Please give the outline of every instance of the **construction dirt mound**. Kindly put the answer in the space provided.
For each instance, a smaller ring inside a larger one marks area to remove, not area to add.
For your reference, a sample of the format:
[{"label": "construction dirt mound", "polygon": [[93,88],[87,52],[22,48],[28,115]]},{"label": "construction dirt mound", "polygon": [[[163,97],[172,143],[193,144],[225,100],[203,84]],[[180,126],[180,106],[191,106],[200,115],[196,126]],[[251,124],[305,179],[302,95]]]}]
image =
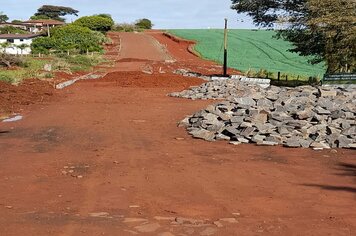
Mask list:
[{"label": "construction dirt mound", "polygon": [[[100,84],[97,86],[112,86],[125,87],[152,88],[156,87],[175,88],[187,88],[191,86],[196,86],[202,84],[203,80],[195,78],[186,78],[179,75],[169,74],[170,75],[164,74],[156,74],[152,75],[139,72],[113,72],[107,74],[104,78],[100,80]],[[83,81],[83,83],[90,83],[90,81]]]},{"label": "construction dirt mound", "polygon": [[5,116],[12,113],[17,112],[21,109],[21,106],[25,105],[36,104],[50,101],[53,97],[55,93],[54,86],[47,82],[34,79],[29,79],[31,80],[26,80],[18,86],[12,85],[8,83],[2,82],[0,80],[0,116]]}]

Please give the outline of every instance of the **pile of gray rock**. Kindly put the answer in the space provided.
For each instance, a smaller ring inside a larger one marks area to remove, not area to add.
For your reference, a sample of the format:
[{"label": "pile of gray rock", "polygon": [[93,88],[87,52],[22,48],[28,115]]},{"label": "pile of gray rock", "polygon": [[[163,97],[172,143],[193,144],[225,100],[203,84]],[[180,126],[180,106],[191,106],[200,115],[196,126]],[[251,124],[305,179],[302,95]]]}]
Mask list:
[{"label": "pile of gray rock", "polygon": [[199,86],[192,86],[189,90],[185,90],[181,92],[171,93],[170,96],[175,97],[185,98],[194,100],[199,99],[231,99],[237,97],[242,97],[247,96],[258,93],[264,91],[263,88],[254,84],[242,83],[238,80],[230,79],[222,79],[220,80],[216,80],[208,82]]},{"label": "pile of gray rock", "polygon": [[193,99],[221,99],[225,100],[214,105],[210,105],[205,109],[185,118],[179,125],[186,127],[190,134],[195,137],[210,141],[221,140],[226,140],[235,145],[243,143],[255,143],[259,145],[283,145],[289,147],[298,147],[319,149],[340,148],[356,148],[356,89],[354,85],[347,88],[325,87],[318,88],[309,86],[293,88],[284,88],[272,86],[266,89],[253,85],[245,84],[238,81],[225,80],[223,81],[213,81],[179,93],[169,94],[172,96]]}]

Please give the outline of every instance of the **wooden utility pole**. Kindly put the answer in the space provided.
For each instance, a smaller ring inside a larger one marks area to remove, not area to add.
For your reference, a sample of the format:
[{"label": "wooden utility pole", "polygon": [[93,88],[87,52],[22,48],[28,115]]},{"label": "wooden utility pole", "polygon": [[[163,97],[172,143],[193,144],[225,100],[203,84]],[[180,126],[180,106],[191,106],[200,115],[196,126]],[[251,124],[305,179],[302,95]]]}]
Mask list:
[{"label": "wooden utility pole", "polygon": [[225,18],[225,22],[224,35],[224,61],[223,72],[223,76],[227,77],[227,48],[228,44],[227,46],[228,34],[228,20],[229,19]]},{"label": "wooden utility pole", "polygon": [[50,32],[50,28],[48,23],[47,26],[47,31],[48,37],[51,37]]}]

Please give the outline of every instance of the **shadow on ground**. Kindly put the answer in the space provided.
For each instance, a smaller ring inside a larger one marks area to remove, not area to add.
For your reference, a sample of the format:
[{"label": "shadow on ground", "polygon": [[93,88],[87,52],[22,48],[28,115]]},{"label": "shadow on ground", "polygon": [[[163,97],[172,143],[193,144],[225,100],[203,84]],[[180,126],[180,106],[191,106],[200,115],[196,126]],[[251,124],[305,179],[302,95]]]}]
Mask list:
[{"label": "shadow on ground", "polygon": [[[343,163],[341,162],[337,164],[337,166],[336,170],[340,171],[335,175],[351,177],[355,177],[354,181],[356,184],[356,165],[347,163]],[[342,191],[347,192],[356,193],[356,187],[344,186],[323,185],[321,184],[301,184],[304,186],[311,187],[315,187],[320,188],[324,190],[337,191]]]}]

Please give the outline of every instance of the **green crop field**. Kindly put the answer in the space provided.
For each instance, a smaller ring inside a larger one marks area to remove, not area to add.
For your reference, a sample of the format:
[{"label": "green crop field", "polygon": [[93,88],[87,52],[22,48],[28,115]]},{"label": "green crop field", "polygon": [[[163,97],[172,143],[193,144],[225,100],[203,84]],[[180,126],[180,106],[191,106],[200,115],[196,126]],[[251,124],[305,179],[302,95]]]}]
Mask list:
[{"label": "green crop field", "polygon": [[[228,41],[229,45],[228,56],[228,66],[243,71],[254,70],[256,71],[262,69],[275,73],[279,71],[288,74],[306,76],[313,76],[322,77],[325,71],[323,64],[313,65],[308,63],[308,58],[288,51],[292,47],[290,43],[273,37],[276,33],[274,31],[256,30],[239,30],[234,29],[229,31]],[[222,64],[223,58],[223,30],[215,29],[210,29],[204,30],[201,29],[197,30],[169,30],[169,32],[183,38],[197,41],[196,49],[204,58],[216,61]]]}]

